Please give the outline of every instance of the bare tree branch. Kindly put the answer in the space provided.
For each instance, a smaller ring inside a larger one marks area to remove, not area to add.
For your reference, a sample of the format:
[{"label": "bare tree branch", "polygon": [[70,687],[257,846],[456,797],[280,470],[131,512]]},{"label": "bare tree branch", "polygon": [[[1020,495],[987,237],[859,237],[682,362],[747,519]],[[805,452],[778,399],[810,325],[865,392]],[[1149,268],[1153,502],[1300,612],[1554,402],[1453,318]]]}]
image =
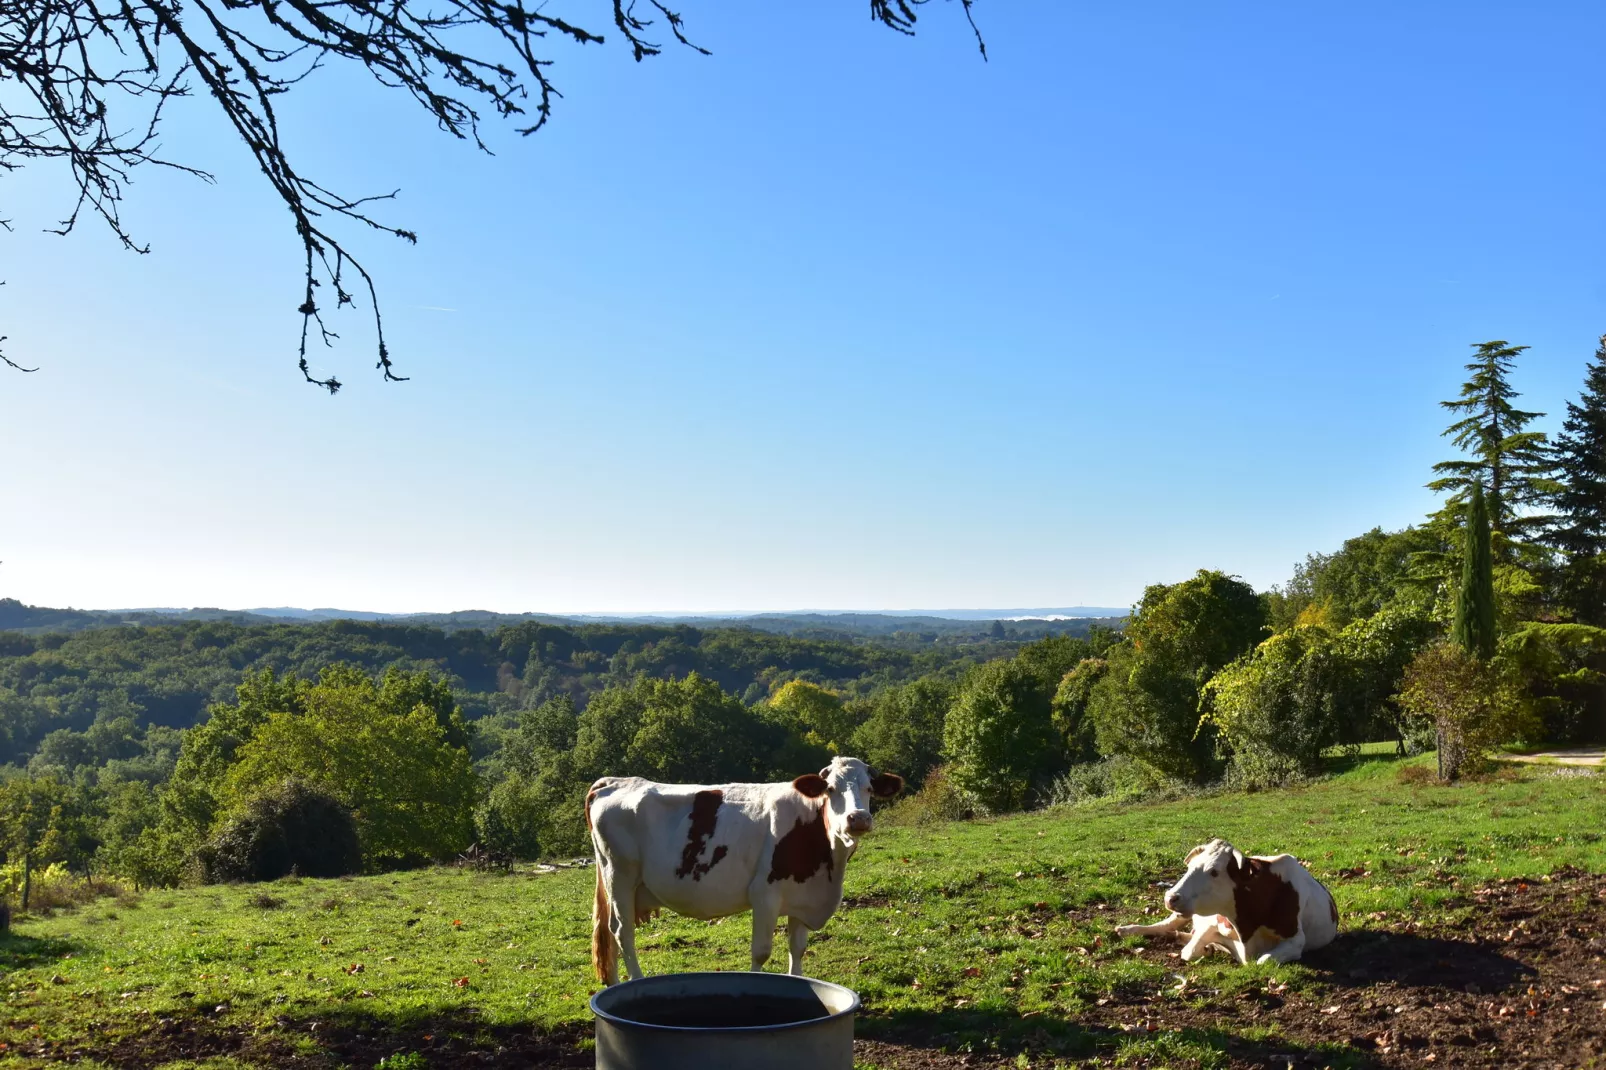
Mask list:
[{"label": "bare tree branch", "polygon": [[[302,327],[297,362],[306,381],[334,393],[342,386],[337,377],[314,377],[307,362],[309,338],[330,346],[338,336],[327,327],[319,294],[325,290],[335,309],[355,303],[346,281],[355,274],[372,310],[378,367],[386,381],[399,381],[388,349],[374,278],[331,228],[351,223],[416,244],[418,235],[370,215],[371,207],[396,193],[347,199],[300,173],[282,145],[273,97],[290,91],[332,59],[363,65],[381,85],[407,92],[447,134],[489,151],[480,135],[481,110],[515,121],[518,133],[530,135],[548,123],[558,91],[548,75],[553,42],[603,45],[605,35],[550,13],[541,0],[368,0],[0,0],[0,170],[3,174],[36,160],[65,162],[73,193],[72,207],[51,233],[70,235],[86,211],[100,217],[127,250],[149,252],[124,226],[120,208],[132,170],[144,165],[172,168],[209,182],[211,174],[161,156],[156,134],[168,103],[189,95],[192,81],[211,96],[290,215],[303,248]],[[684,32],[683,18],[660,0],[586,0],[592,10],[603,5],[637,61],[661,54],[662,46],[649,38],[662,25],[679,45],[706,55]],[[901,33],[913,34],[919,0],[870,0],[872,18]],[[959,0],[974,32],[972,0]],[[0,355],[12,369],[29,370]]]}]

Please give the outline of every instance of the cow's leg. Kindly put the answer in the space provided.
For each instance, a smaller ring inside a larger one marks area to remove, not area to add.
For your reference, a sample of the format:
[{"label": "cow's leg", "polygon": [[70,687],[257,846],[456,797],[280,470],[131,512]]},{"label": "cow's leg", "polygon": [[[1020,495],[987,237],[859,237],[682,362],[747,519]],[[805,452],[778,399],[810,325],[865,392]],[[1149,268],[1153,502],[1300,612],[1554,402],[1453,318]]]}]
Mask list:
[{"label": "cow's leg", "polygon": [[795,918],[789,918],[787,927],[789,951],[788,973],[795,976],[802,976],[802,964],[810,929]]},{"label": "cow's leg", "polygon": [[1173,912],[1168,918],[1158,924],[1138,925],[1121,925],[1116,927],[1115,931],[1118,936],[1150,936],[1177,933],[1186,928],[1191,921],[1189,917]]},{"label": "cow's leg", "polygon": [[1196,926],[1191,938],[1181,951],[1180,956],[1183,962],[1190,962],[1207,951],[1210,945],[1216,941],[1219,935],[1212,924],[1211,926]]},{"label": "cow's leg", "polygon": [[1261,964],[1276,963],[1285,963],[1300,957],[1305,946],[1305,935],[1302,927],[1295,935],[1272,947],[1258,958],[1257,962]]},{"label": "cow's leg", "polygon": [[765,889],[766,894],[751,895],[752,919],[751,969],[756,972],[763,971],[773,952],[774,932],[780,913],[780,897]]},{"label": "cow's leg", "polygon": [[639,965],[634,943],[638,876],[633,872],[626,872],[626,868],[615,862],[604,876],[608,897],[612,906],[611,931],[619,949],[628,979],[639,979],[644,975]]},{"label": "cow's leg", "polygon": [[1241,938],[1234,924],[1221,914],[1204,918],[1196,918],[1192,937],[1181,953],[1182,961],[1189,962],[1207,953],[1211,946],[1216,946],[1230,954],[1241,964],[1247,962],[1247,955]]}]

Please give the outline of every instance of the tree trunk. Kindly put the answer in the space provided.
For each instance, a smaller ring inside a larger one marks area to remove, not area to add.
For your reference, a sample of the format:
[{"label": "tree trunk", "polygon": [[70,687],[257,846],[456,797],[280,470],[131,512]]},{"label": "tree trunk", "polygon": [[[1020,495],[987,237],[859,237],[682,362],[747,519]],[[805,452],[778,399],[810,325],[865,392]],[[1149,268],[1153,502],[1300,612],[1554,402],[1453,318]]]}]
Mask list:
[{"label": "tree trunk", "polygon": [[23,885],[21,901],[21,910],[26,911],[29,906],[31,890],[31,854],[24,853],[24,864]]}]

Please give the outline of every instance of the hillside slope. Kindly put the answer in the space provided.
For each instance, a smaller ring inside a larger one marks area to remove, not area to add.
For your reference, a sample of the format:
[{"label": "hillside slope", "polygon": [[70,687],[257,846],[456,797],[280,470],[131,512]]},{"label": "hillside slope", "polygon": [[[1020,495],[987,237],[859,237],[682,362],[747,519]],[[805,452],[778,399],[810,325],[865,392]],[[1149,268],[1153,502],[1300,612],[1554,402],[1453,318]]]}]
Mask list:
[{"label": "hillside slope", "polygon": [[[1159,1066],[1343,1065],[1420,1066],[1428,1053],[1461,1065],[1522,1065],[1522,1048],[1578,1066],[1605,1055],[1606,883],[1588,874],[1606,873],[1606,779],[1531,768],[1447,789],[1399,777],[1400,761],[1371,757],[1319,784],[1277,793],[1217,796],[1130,807],[1081,806],[990,821],[876,830],[848,871],[848,904],[809,945],[808,973],[855,987],[866,1003],[859,1027],[863,1066],[948,1066],[955,1051],[1008,1060],[1059,1056]],[[160,891],[19,924],[0,952],[9,974],[0,1037],[14,1056],[95,1058],[118,1066],[225,1054],[223,1065],[271,1066],[296,1053],[302,1066],[368,1066],[393,1051],[422,1051],[427,1066],[585,1064],[592,871],[583,868],[506,876],[441,869],[349,879]],[[1346,930],[1334,947],[1286,968],[1230,967],[1223,957],[1182,970],[1173,945],[1113,939],[1112,925],[1157,909],[1155,882],[1174,877],[1185,849],[1217,834],[1254,853],[1294,851],[1334,890]],[[713,924],[664,917],[644,927],[638,946],[648,971],[745,968],[749,928],[742,916]]]}]

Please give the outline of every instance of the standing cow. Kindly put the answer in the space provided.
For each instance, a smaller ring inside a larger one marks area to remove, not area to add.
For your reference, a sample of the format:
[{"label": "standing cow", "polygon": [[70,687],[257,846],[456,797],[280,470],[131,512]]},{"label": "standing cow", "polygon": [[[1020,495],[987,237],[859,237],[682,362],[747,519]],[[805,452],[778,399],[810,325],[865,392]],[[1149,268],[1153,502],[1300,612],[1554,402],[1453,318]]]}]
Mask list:
[{"label": "standing cow", "polygon": [[800,974],[808,933],[825,925],[841,901],[845,866],[857,847],[857,837],[871,830],[870,798],[889,798],[903,788],[901,776],[876,772],[857,758],[836,757],[827,768],[786,783],[709,786],[659,784],[635,777],[599,779],[588,794],[586,814],[595,850],[597,875],[592,958],[600,979],[611,985],[618,980],[618,953],[631,980],[642,976],[634,944],[635,926],[661,907],[694,918],[713,919],[752,910],[751,969],[761,970],[772,954],[775,925],[782,914],[788,917],[789,974]]}]

